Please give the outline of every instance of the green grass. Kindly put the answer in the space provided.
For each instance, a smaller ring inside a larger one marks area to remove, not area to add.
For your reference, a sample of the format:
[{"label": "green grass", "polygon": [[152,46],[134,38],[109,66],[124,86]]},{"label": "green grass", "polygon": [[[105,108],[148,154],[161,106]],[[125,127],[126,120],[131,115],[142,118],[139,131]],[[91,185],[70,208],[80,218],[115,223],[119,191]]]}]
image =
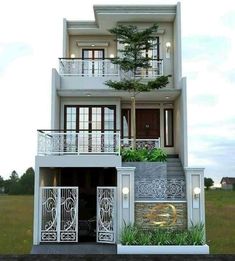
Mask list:
[{"label": "green grass", "polygon": [[26,254],[30,252],[32,247],[32,234],[33,212],[33,196],[4,196],[0,195],[0,254]]},{"label": "green grass", "polygon": [[[0,254],[26,254],[30,252],[32,245],[32,233],[33,211],[33,196],[0,196]],[[235,254],[235,191],[218,191],[206,191],[206,225],[207,241],[210,247],[210,254]]]},{"label": "green grass", "polygon": [[207,241],[210,247],[210,253],[215,254],[235,254],[235,191],[227,191],[218,190],[214,191],[206,191],[206,227]]}]

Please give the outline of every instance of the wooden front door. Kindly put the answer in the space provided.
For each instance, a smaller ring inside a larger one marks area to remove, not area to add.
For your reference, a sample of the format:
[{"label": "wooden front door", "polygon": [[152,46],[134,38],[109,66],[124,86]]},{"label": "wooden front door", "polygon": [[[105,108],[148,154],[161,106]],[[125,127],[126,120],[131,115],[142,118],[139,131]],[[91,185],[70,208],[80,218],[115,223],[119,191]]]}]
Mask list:
[{"label": "wooden front door", "polygon": [[137,109],[136,112],[136,135],[137,139],[155,139],[160,137],[160,110],[158,109]]}]

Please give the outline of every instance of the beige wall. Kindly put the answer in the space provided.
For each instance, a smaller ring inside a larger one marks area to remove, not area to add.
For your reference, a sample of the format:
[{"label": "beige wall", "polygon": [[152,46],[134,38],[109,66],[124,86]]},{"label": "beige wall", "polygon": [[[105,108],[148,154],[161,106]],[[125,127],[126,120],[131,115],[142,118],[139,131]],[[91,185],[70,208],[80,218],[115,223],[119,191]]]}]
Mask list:
[{"label": "beige wall", "polygon": [[[82,49],[104,49],[105,54],[105,58],[109,58],[111,54],[116,55],[116,46],[115,37],[107,35],[102,36],[96,35],[91,35],[87,36],[70,36],[69,39],[69,56],[71,56],[71,54],[75,54],[75,57],[78,58],[82,58]],[[99,43],[100,41],[109,43],[107,47],[103,47],[97,44],[98,45],[93,47],[90,45],[84,46],[82,47],[77,45],[78,40],[79,41],[82,41],[90,43],[95,42]]]},{"label": "beige wall", "polygon": [[[108,35],[69,35],[68,51],[69,57],[74,54],[76,58],[82,58],[82,49],[105,49],[105,58],[109,58],[111,54],[117,55],[117,44],[114,36]],[[173,78],[174,72],[173,68],[174,58],[174,44],[173,33],[174,35],[173,28],[173,23],[166,22],[164,23],[157,23],[159,26],[159,34],[158,34],[160,42],[160,59],[163,59],[163,67],[164,75],[173,75],[170,79],[170,83],[167,87],[174,88],[174,76]],[[108,47],[103,47],[98,45],[91,48],[91,44],[82,47],[77,45],[78,41],[88,42],[89,43],[102,41],[108,43]],[[153,23],[131,23],[136,25],[140,28],[145,28],[150,27]],[[166,45],[167,41],[171,43],[170,54],[169,58],[166,57]],[[121,46],[118,46],[118,49],[121,49]]]}]

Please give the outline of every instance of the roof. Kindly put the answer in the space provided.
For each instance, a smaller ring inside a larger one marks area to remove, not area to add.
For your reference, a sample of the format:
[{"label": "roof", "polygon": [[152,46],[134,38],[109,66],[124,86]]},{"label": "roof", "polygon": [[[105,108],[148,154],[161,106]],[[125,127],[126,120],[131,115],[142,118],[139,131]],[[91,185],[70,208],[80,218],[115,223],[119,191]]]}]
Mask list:
[{"label": "roof", "polygon": [[224,177],[222,178],[220,183],[222,184],[222,182],[225,182],[227,184],[235,184],[235,177]]},{"label": "roof", "polygon": [[88,34],[90,35],[95,34],[95,35],[99,34],[103,35],[108,34],[108,30],[114,27],[118,24],[127,23],[145,23],[150,24],[164,22],[174,22],[178,13],[180,12],[180,3],[173,5],[93,5],[95,20],[93,21],[83,21],[79,20],[71,21],[65,19],[67,26],[67,30],[70,35],[84,35]]}]

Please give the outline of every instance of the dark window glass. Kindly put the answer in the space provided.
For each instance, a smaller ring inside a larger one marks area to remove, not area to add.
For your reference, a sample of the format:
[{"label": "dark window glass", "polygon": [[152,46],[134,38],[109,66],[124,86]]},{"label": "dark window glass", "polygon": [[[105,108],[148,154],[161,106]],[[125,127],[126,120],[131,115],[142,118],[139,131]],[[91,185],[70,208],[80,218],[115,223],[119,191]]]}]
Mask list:
[{"label": "dark window glass", "polygon": [[164,112],[164,134],[165,132],[164,143],[165,147],[170,147],[174,146],[174,142],[173,138],[174,134],[173,123],[173,109],[165,109]]}]

